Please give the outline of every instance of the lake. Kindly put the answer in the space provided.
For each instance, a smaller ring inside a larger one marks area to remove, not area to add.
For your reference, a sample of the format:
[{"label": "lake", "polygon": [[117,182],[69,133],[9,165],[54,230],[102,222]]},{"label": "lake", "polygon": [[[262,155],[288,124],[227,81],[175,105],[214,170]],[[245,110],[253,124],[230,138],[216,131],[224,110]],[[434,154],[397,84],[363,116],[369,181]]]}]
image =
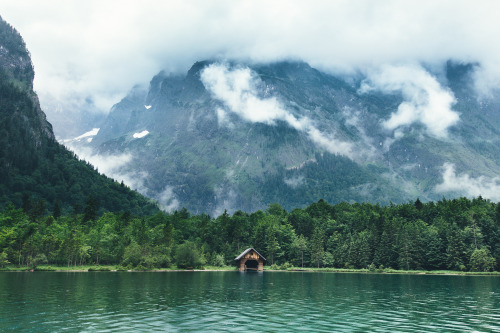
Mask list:
[{"label": "lake", "polygon": [[102,331],[106,332],[137,331],[258,331],[389,332],[433,332],[459,331],[500,332],[500,277],[482,276],[443,276],[299,272],[254,272],[244,273],[232,272],[49,272],[0,272],[0,331]]}]

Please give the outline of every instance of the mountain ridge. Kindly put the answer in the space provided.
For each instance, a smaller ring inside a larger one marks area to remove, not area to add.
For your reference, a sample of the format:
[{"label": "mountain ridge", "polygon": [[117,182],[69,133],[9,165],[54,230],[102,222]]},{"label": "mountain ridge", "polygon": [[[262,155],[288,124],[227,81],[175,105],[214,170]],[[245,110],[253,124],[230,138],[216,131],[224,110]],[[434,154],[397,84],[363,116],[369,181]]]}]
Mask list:
[{"label": "mountain ridge", "polygon": [[[470,90],[470,78],[474,65],[446,62],[441,76],[430,73],[421,67],[404,68],[392,67],[385,70],[389,73],[407,74],[408,78],[397,82],[385,82],[384,73],[349,80],[319,71],[303,62],[284,62],[255,65],[233,62],[201,61],[194,64],[184,76],[160,73],[152,79],[149,89],[138,94],[133,92],[113,107],[103,126],[90,144],[96,153],[105,155],[129,153],[134,159],[120,170],[126,173],[142,172],[135,185],[142,188],[143,193],[164,202],[164,206],[174,209],[184,206],[194,212],[220,213],[225,209],[254,211],[276,201],[288,209],[305,206],[322,198],[333,203],[370,201],[385,204],[417,199],[430,200],[438,199],[445,195],[471,195],[466,189],[435,191],[449,167],[454,166],[456,180],[466,173],[472,181],[486,176],[494,180],[500,169],[495,142],[499,140],[496,124],[500,124],[496,99],[482,104]],[[414,120],[403,119],[405,107],[415,111]],[[144,137],[134,138],[133,134],[147,133]],[[440,116],[432,118],[433,111]]]}]

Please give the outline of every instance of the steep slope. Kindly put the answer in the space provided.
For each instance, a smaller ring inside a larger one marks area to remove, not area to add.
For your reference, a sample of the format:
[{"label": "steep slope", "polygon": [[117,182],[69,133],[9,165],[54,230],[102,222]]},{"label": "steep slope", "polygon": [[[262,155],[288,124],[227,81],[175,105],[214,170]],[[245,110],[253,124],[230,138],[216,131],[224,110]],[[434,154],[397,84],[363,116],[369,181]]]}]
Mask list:
[{"label": "steep slope", "polygon": [[22,205],[27,209],[36,206],[43,211],[51,211],[56,203],[65,211],[78,210],[90,200],[103,211],[128,211],[134,214],[148,214],[157,211],[156,205],[148,199],[120,184],[100,174],[90,165],[77,159],[74,154],[56,142],[52,129],[39,105],[38,99],[33,90],[34,71],[28,51],[20,34],[8,24],[0,18],[0,207],[12,203],[18,206]]},{"label": "steep slope", "polygon": [[138,186],[148,195],[157,199],[167,208],[185,207],[196,212],[220,213],[226,208],[231,211],[260,209],[275,201],[290,209],[306,205],[321,198],[333,203],[344,201],[356,202],[365,201],[384,203],[421,199],[438,199],[445,195],[485,195],[497,200],[498,181],[496,177],[500,172],[500,108],[499,99],[479,100],[472,87],[473,65],[448,62],[439,73],[433,73],[421,67],[388,67],[364,76],[340,78],[321,72],[304,63],[286,62],[262,65],[210,62],[195,63],[185,76],[175,76],[159,73],[151,82],[148,92],[136,88],[112,109],[102,128],[92,142],[93,148],[101,155],[129,154],[135,157],[121,171],[135,174]]}]

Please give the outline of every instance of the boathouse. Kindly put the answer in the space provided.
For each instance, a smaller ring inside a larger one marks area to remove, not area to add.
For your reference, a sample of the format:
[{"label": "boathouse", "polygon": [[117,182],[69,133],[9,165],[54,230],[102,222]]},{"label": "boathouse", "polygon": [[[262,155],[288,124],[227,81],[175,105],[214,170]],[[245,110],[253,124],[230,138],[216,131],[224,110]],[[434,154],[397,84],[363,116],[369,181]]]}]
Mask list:
[{"label": "boathouse", "polygon": [[239,271],[254,270],[263,271],[263,266],[266,259],[257,251],[253,248],[248,248],[239,255],[235,259],[238,263]]}]

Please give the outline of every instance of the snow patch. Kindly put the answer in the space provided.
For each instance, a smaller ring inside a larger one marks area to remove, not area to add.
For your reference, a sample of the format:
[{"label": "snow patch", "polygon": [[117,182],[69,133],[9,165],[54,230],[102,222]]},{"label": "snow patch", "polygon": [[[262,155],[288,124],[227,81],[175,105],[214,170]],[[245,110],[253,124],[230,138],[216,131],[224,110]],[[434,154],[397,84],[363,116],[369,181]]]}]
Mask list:
[{"label": "snow patch", "polygon": [[[82,139],[92,137],[98,134],[100,128],[93,128],[92,130],[85,133],[73,139],[75,141],[80,141]],[[90,141],[87,140],[89,143],[91,140]]]},{"label": "snow patch", "polygon": [[145,105],[144,107],[148,110],[153,106],[151,105]]},{"label": "snow patch", "polygon": [[149,134],[149,131],[145,130],[143,131],[138,133],[134,133],[133,136],[133,138],[142,138]]}]

